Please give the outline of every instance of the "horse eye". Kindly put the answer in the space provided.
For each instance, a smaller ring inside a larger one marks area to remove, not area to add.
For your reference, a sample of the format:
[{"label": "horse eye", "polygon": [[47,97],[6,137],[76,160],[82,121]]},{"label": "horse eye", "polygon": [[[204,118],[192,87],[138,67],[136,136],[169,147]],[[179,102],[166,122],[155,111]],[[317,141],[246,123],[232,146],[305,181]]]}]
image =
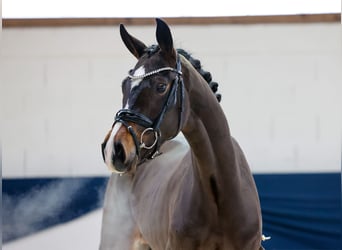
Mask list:
[{"label": "horse eye", "polygon": [[168,84],[162,83],[160,83],[156,86],[158,87],[156,88],[158,93],[164,93],[166,89],[167,85]]}]

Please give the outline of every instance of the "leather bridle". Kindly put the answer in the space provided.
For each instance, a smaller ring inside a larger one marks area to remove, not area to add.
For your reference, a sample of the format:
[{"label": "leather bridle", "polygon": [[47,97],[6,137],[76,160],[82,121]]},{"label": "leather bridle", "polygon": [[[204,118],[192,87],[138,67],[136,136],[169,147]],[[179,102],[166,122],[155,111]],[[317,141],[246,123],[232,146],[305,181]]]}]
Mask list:
[{"label": "leather bridle", "polygon": [[[176,73],[176,77],[173,81],[166,100],[159,114],[155,120],[152,120],[146,116],[133,110],[129,109],[121,109],[116,113],[115,120],[113,126],[118,122],[119,122],[125,126],[132,137],[135,144],[136,149],[136,153],[139,158],[140,154],[140,149],[145,149],[149,150],[153,149],[150,154],[145,158],[152,159],[159,154],[161,132],[160,130],[160,126],[167,112],[174,104],[174,103],[178,103],[178,107],[179,111],[178,116],[178,127],[177,131],[175,135],[167,139],[172,139],[178,134],[181,129],[182,123],[182,119],[184,107],[184,85],[182,77],[182,72],[180,58],[177,54],[176,68],[166,67],[157,69],[140,76],[127,76],[131,79],[144,79],[163,71],[170,71]],[[146,145],[143,141],[143,136],[148,133],[154,133],[154,142],[150,145]],[[136,133],[133,128],[129,123],[134,123],[145,128],[141,135],[139,140]]]}]

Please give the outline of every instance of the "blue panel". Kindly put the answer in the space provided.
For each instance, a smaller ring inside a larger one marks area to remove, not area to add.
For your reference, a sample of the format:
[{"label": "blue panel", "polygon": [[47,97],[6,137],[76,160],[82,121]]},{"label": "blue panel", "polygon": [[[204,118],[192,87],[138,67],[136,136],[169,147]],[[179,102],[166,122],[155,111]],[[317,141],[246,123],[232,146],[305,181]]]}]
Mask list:
[{"label": "blue panel", "polygon": [[341,232],[341,178],[340,174],[282,174],[278,175],[255,175],[254,177],[258,188],[262,209],[264,234],[269,235],[273,238],[262,245],[267,249],[342,249]]},{"label": "blue panel", "polygon": [[[316,249],[328,249],[335,250],[342,249],[341,232],[341,183],[340,174],[290,174],[254,175],[260,198],[263,217],[263,229],[265,236],[272,236],[271,240],[264,242],[264,246],[267,250]],[[53,225],[71,220],[102,206],[107,178],[46,178],[42,179],[3,179],[3,229],[3,238],[4,242],[44,229]]]}]

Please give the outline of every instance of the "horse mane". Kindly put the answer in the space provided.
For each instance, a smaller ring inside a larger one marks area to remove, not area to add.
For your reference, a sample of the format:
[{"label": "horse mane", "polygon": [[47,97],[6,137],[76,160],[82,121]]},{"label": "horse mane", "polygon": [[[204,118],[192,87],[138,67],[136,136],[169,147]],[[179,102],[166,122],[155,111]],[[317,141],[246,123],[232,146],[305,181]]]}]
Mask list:
[{"label": "horse mane", "polygon": [[212,77],[210,72],[204,70],[202,67],[200,60],[199,60],[195,58],[188,52],[183,49],[177,49],[177,52],[186,58],[192,65],[196,70],[206,81],[215,95],[219,103],[221,100],[221,94],[217,93],[218,87],[218,83],[214,81],[212,81]]},{"label": "horse mane", "polygon": [[[200,60],[199,60],[195,58],[188,52],[183,49],[177,48],[177,52],[186,58],[192,65],[196,70],[205,80],[208,84],[215,95],[219,103],[221,100],[221,94],[217,93],[218,87],[218,83],[214,81],[212,81],[212,77],[210,72],[204,70],[202,67]],[[154,54],[160,49],[158,45],[152,45],[145,49],[145,51],[149,57],[150,56]]]}]

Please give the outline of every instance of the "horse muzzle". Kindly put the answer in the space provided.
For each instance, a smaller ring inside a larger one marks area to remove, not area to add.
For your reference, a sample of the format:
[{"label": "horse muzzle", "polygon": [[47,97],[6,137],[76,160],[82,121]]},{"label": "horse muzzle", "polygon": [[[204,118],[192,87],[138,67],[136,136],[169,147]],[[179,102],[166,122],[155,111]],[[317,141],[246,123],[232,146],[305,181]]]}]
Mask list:
[{"label": "horse muzzle", "polygon": [[135,168],[139,161],[147,159],[152,159],[157,155],[159,155],[159,146],[160,132],[151,127],[153,122],[143,115],[134,112],[130,110],[123,109],[118,112],[112,130],[108,133],[102,146],[102,152],[103,158],[110,171],[122,174],[130,171],[130,170]]},{"label": "horse muzzle", "polygon": [[130,135],[126,131],[125,127],[117,123],[113,128],[109,134],[106,138],[102,145],[102,153],[103,159],[105,163],[111,172],[122,174],[128,172],[135,167],[137,163],[138,157],[135,144]]},{"label": "horse muzzle", "polygon": [[126,172],[130,169],[129,168],[126,163],[126,155],[125,150],[123,146],[120,142],[115,142],[114,145],[114,151],[111,157],[112,164],[114,167],[114,168],[116,171],[121,173]]}]

